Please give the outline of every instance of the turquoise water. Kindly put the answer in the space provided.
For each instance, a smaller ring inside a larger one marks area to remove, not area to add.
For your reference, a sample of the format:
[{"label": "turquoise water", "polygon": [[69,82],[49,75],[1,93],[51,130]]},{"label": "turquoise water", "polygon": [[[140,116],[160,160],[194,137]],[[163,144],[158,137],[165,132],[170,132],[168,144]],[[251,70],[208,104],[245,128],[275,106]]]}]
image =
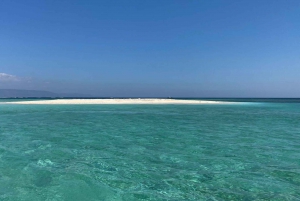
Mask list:
[{"label": "turquoise water", "polygon": [[68,200],[72,201],[117,200],[156,200],[160,201],[203,200],[211,201],[220,200],[300,200],[300,103],[275,103],[270,102],[226,105],[10,105],[0,104],[0,200],[49,201]]}]

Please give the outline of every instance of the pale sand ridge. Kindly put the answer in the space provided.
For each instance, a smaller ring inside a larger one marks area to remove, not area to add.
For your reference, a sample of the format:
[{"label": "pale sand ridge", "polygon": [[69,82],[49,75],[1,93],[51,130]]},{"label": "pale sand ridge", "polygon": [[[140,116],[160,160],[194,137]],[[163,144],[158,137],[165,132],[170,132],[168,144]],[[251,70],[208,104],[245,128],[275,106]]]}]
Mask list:
[{"label": "pale sand ridge", "polygon": [[6,103],[13,104],[229,104],[229,102],[216,101],[196,100],[188,100],[168,99],[57,99],[53,100],[42,100],[28,101],[8,102]]}]

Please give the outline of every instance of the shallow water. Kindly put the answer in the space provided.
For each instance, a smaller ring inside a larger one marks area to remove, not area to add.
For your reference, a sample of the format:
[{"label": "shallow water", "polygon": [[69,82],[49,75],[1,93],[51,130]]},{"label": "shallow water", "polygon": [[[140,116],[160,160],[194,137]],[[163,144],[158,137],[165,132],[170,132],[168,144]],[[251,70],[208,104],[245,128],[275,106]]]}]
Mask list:
[{"label": "shallow water", "polygon": [[0,104],[0,200],[38,200],[68,200],[73,201],[92,200],[168,200],[172,201],[191,200],[300,200],[300,103],[249,103],[247,104],[219,105],[10,105]]}]

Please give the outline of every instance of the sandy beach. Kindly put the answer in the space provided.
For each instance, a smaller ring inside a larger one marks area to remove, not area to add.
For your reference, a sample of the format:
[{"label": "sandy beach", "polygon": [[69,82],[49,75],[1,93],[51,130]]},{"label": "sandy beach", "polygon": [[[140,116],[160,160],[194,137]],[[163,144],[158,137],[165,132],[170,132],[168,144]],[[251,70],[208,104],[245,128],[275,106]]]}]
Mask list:
[{"label": "sandy beach", "polygon": [[229,102],[216,101],[196,100],[188,100],[168,99],[57,99],[53,100],[42,100],[28,101],[8,102],[6,103],[13,104],[228,104]]}]

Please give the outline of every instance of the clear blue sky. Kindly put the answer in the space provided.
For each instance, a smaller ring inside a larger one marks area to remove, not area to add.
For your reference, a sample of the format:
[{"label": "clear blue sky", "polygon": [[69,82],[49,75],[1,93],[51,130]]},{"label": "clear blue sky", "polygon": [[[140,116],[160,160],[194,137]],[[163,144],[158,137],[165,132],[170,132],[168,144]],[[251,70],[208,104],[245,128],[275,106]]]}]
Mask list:
[{"label": "clear blue sky", "polygon": [[37,89],[58,92],[70,92],[87,93],[99,96],[182,96],[205,97],[300,97],[300,0],[187,0],[141,0],[109,0],[105,1],[63,0],[36,1],[28,0],[0,0],[0,74],[0,88]]}]

